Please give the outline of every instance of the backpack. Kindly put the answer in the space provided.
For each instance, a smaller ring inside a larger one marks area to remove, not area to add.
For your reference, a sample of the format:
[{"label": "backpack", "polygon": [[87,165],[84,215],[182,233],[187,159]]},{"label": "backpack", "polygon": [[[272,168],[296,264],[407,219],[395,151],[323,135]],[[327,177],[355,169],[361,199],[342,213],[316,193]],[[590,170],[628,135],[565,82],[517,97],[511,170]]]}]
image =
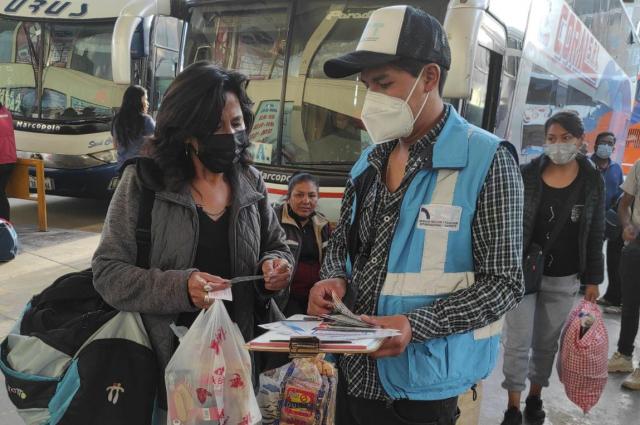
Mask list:
[{"label": "backpack", "polygon": [[[93,287],[93,272],[89,269],[64,275],[57,279],[27,304],[19,320],[0,346],[0,369],[3,373],[9,398],[26,424],[61,425],[107,424],[134,425],[151,423],[158,382],[159,371],[153,350],[140,315],[136,313],[117,311],[103,300]],[[138,246],[137,266],[148,268],[150,245],[151,212],[155,196],[154,191],[144,188],[136,232],[136,242]]]},{"label": "backpack", "polygon": [[14,228],[10,222],[0,217],[0,262],[5,262],[14,259],[17,253],[17,249],[18,243],[17,234]]}]

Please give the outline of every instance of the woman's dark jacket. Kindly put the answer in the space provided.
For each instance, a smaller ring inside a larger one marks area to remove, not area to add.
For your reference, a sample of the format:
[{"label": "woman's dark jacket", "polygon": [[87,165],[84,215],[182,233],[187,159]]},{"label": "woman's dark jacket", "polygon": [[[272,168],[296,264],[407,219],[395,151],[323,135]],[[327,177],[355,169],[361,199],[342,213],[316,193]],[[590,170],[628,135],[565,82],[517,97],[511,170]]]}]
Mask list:
[{"label": "woman's dark jacket", "polygon": [[[188,182],[177,192],[165,190],[161,174],[145,160],[126,167],[110,204],[99,245],[93,257],[94,286],[107,303],[120,310],[140,313],[163,371],[174,350],[174,336],[169,326],[180,313],[198,311],[190,302],[187,283],[193,268],[198,243],[199,218]],[[233,276],[261,274],[261,263],[268,259],[283,258],[293,264],[293,259],[285,241],[285,235],[267,198],[267,191],[260,174],[255,168],[237,165],[231,176],[233,199],[230,211],[229,241],[232,261],[231,268]],[[238,325],[244,338],[248,340],[253,337],[256,323],[254,312],[256,306],[265,305],[270,297],[283,298],[278,302],[283,305],[286,301],[288,287],[278,292],[267,291],[261,281],[254,284],[240,284],[232,287],[234,308],[232,318]],[[136,267],[136,244],[135,231],[143,186],[155,191],[151,229],[150,269]]]},{"label": "woman's dark jacket", "polygon": [[[298,224],[295,220],[289,213],[288,205],[285,203],[274,207],[275,212],[282,227],[286,235],[286,242],[292,254],[295,261],[295,265],[297,266],[302,248],[302,243],[303,237],[302,232]],[[316,212],[311,219],[313,224],[315,239],[318,246],[319,259],[319,263],[322,264],[323,257],[330,235],[329,221],[325,216],[318,212]]]},{"label": "woman's dark jacket", "polygon": [[[604,184],[601,174],[585,156],[579,155],[576,159],[580,167],[581,175],[584,180],[583,189],[585,193],[584,200],[584,211],[580,218],[579,249],[580,280],[582,284],[599,284],[603,281],[604,273],[604,264],[602,248],[605,223],[604,218]],[[544,169],[550,162],[549,158],[544,154],[521,167],[524,186],[523,246],[526,253],[532,240],[543,187],[542,174]]]}]

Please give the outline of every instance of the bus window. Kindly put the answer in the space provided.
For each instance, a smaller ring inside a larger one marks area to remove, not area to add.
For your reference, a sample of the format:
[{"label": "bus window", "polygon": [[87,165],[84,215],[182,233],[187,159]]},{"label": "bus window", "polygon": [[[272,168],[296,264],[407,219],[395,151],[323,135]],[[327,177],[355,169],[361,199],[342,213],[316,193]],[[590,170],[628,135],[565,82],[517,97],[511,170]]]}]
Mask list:
[{"label": "bus window", "polygon": [[179,59],[179,38],[182,31],[183,22],[173,17],[159,16],[154,19],[154,52],[153,57],[154,63],[153,67],[154,73],[153,72],[152,92],[150,98],[151,111],[157,111],[166,91],[176,75]]},{"label": "bus window", "polygon": [[[288,19],[286,3],[270,2],[266,9],[264,2],[254,4],[202,6],[193,9],[185,46],[185,63],[189,64],[199,60],[209,60],[224,68],[238,71],[249,77],[248,93],[255,104],[256,118],[251,136],[253,160],[258,163],[273,163],[277,157],[275,153],[277,148],[282,89],[282,84],[287,35]],[[292,109],[285,105],[285,114]]]},{"label": "bus window", "polygon": [[36,94],[34,74],[32,67],[30,51],[27,45],[25,27],[18,21],[0,18],[0,73],[3,77],[0,84],[0,101],[17,117],[31,117],[38,112],[35,103]]},{"label": "bus window", "polygon": [[[293,103],[288,125],[283,126],[282,143],[282,162],[286,165],[323,168],[327,166],[344,164],[347,169],[371,142],[359,117],[367,89],[359,81],[357,74],[340,79],[330,79],[324,74],[323,67],[327,60],[354,50],[372,11],[380,7],[388,6],[388,2],[374,1],[353,1],[343,2],[321,1],[309,1],[297,7],[292,36],[289,68],[286,90],[286,101]],[[423,1],[408,2],[426,11],[443,22],[448,2]]]},{"label": "bus window", "polygon": [[13,62],[13,44],[14,34],[16,30],[18,22],[10,20],[0,20],[0,63],[8,63]]}]

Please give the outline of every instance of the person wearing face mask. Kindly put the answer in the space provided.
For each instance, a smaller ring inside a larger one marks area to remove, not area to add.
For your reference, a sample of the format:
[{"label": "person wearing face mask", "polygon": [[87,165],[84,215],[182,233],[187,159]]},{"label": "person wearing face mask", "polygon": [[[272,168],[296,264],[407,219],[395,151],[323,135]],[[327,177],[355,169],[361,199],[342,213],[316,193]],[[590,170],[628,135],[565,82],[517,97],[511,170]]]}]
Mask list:
[{"label": "person wearing face mask", "polygon": [[531,385],[525,404],[524,414],[529,424],[543,424],[545,417],[541,396],[542,388],[548,386],[560,334],[566,318],[573,307],[581,282],[586,286],[584,298],[594,303],[598,296],[598,285],[603,281],[604,265],[602,250],[604,229],[604,184],[600,174],[586,157],[578,153],[584,138],[584,128],[581,120],[574,112],[558,112],[545,122],[544,154],[522,167],[524,186],[524,200],[523,237],[525,253],[542,251],[542,277],[537,287],[527,288],[527,293],[517,308],[507,313],[504,340],[503,386],[508,392],[508,406],[502,425],[521,424],[523,419],[520,410],[521,393],[526,387],[525,381],[528,376]]},{"label": "person wearing face mask", "polygon": [[621,252],[623,247],[622,231],[608,223],[610,216],[616,217],[617,204],[622,193],[620,186],[624,182],[622,168],[617,162],[610,160],[615,148],[616,139],[614,134],[610,132],[602,132],[595,138],[594,153],[591,158],[604,179],[605,185],[605,209],[607,213],[607,221],[605,235],[607,239],[606,258],[608,281],[606,293],[598,300],[598,304],[603,306],[606,313],[621,313],[621,295],[619,269]]},{"label": "person wearing face mask", "polygon": [[[260,173],[250,165],[247,149],[249,145],[248,137],[253,121],[252,104],[246,93],[247,78],[241,74],[224,70],[208,62],[198,62],[185,69],[169,86],[158,113],[156,132],[148,147],[151,157],[126,166],[109,207],[100,243],[93,257],[94,286],[108,304],[119,310],[140,312],[159,362],[160,380],[158,402],[166,415],[166,401],[163,379],[164,369],[177,345],[170,324],[190,326],[198,312],[212,304],[217,291],[229,289],[229,278],[261,274],[264,279],[232,285],[233,301],[225,303],[230,316],[238,326],[245,340],[252,339],[256,325],[256,306],[263,306],[273,297],[282,307],[286,301],[293,260],[285,241],[285,235],[267,198],[267,191]],[[144,187],[155,192],[152,210],[149,269],[136,267],[136,220]]]},{"label": "person wearing face mask", "polygon": [[355,51],[324,63],[324,71],[332,79],[358,73],[367,88],[361,118],[375,145],[365,150],[352,169],[346,186],[339,221],[330,240],[320,274],[321,279],[310,291],[308,313],[321,314],[332,312],[332,296],[354,300],[351,309],[370,324],[399,330],[401,335],[386,339],[378,350],[368,355],[343,356],[339,362],[337,424],[403,424],[424,423],[455,424],[458,414],[457,399],[492,371],[498,352],[502,316],[516,306],[522,295],[522,179],[508,143],[464,120],[454,108],[442,101],[442,91],[452,58],[446,34],[438,20],[412,6],[391,6],[372,12]]}]

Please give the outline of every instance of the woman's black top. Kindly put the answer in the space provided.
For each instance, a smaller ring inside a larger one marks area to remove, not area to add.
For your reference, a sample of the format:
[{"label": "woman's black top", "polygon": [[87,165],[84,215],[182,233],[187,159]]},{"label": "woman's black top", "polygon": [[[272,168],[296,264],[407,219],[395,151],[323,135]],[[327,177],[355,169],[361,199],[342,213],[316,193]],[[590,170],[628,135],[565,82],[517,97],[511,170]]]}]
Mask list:
[{"label": "woman's black top", "polygon": [[[231,273],[231,261],[229,241],[229,212],[227,209],[217,221],[212,220],[203,210],[199,205],[197,209],[199,221],[199,236],[194,265],[199,271],[204,272],[224,278],[232,278]],[[198,313],[189,312],[180,314],[176,325],[183,326],[190,326],[198,315]],[[230,316],[233,317],[233,306],[231,302],[224,301],[225,306]]]},{"label": "woman's black top", "polygon": [[542,194],[537,214],[533,236],[533,241],[543,247],[553,231],[559,216],[563,214],[563,209],[571,208],[571,212],[552,246],[548,250],[544,265],[544,275],[555,277],[567,276],[579,273],[580,269],[579,248],[579,239],[580,223],[584,207],[585,196],[583,190],[573,205],[567,205],[567,201],[573,191],[578,189],[579,180],[584,178],[581,170],[578,175],[570,185],[564,188],[552,188],[542,181]]}]

